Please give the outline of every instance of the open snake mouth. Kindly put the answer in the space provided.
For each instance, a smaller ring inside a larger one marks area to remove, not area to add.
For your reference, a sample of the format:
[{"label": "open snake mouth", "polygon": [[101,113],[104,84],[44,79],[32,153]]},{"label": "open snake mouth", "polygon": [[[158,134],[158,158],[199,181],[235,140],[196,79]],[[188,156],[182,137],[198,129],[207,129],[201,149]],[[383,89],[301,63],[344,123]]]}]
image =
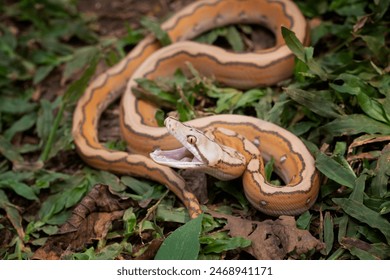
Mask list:
[{"label": "open snake mouth", "polygon": [[196,148],[190,144],[186,140],[182,141],[179,140],[183,146],[183,147],[177,149],[169,150],[164,150],[158,149],[151,153],[150,156],[155,162],[163,165],[181,169],[201,167],[205,165],[205,164]]}]

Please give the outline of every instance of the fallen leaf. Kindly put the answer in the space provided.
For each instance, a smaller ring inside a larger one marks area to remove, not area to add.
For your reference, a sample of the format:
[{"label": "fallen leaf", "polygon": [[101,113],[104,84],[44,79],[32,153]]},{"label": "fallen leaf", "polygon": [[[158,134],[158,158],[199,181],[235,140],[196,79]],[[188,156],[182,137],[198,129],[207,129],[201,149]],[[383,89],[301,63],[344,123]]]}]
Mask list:
[{"label": "fallen leaf", "polygon": [[82,249],[87,245],[95,241],[105,239],[113,221],[120,219],[123,215],[125,209],[133,205],[133,201],[129,199],[122,199],[118,197],[110,192],[108,186],[97,184],[88,194],[74,209],[72,215],[65,224],[61,226],[57,234],[49,237],[45,244],[35,252],[33,259],[61,259],[66,256]]},{"label": "fallen leaf", "polygon": [[366,145],[371,143],[384,142],[390,141],[390,136],[374,135],[364,135],[362,136],[357,138],[352,142],[348,148],[348,154],[352,153],[353,149],[360,146]]},{"label": "fallen leaf", "polygon": [[208,211],[214,218],[222,218],[227,219],[227,223],[224,228],[225,230],[229,230],[229,234],[233,237],[238,236],[251,240],[252,244],[248,247],[243,249],[257,259],[267,259],[274,260],[283,259],[289,256],[297,259],[301,254],[306,254],[313,250],[316,251],[320,251],[324,246],[324,244],[312,236],[308,230],[297,229],[294,217],[290,216],[281,216],[276,220],[266,220],[261,222],[248,220],[225,214],[218,213],[213,211]]},{"label": "fallen leaf", "polygon": [[150,243],[142,245],[142,246],[138,248],[138,251],[142,250],[145,246],[146,247],[148,248],[141,254],[134,259],[139,260],[150,260],[154,259],[155,256],[163,241],[163,238],[156,238],[158,239],[153,239]]}]

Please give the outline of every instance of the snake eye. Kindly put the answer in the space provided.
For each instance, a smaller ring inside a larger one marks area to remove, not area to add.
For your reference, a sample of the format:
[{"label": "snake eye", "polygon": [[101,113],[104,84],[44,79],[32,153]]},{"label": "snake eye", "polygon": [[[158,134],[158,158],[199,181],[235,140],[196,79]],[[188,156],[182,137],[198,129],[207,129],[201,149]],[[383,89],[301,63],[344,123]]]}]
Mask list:
[{"label": "snake eye", "polygon": [[188,135],[187,138],[187,142],[190,144],[195,144],[197,140],[197,138],[196,137],[192,135]]}]

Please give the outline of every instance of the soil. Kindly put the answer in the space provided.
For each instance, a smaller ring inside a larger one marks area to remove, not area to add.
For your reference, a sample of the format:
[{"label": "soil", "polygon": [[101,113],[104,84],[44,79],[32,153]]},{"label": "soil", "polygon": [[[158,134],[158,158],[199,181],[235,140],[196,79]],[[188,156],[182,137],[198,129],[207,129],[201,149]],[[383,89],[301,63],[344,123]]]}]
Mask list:
[{"label": "soil", "polygon": [[129,26],[135,29],[139,27],[139,21],[143,16],[155,17],[159,19],[164,19],[174,12],[180,9],[187,4],[193,2],[189,0],[126,0],[122,1],[100,0],[80,0],[78,4],[79,11],[97,19],[95,28],[97,32],[103,36],[123,36],[126,32],[126,27]]}]

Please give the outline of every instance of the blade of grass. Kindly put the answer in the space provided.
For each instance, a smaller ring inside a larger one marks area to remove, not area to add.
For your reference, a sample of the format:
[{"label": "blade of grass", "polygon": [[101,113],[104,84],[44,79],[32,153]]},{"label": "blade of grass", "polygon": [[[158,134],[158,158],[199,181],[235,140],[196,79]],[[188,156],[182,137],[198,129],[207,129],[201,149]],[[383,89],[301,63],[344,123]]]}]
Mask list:
[{"label": "blade of grass", "polygon": [[367,116],[360,114],[353,114],[351,115],[343,116],[339,118],[320,127],[320,129],[324,135],[328,135],[333,137],[336,136],[349,135],[353,135],[362,133],[375,134],[390,135],[390,126],[378,121],[374,120]]},{"label": "blade of grass", "polygon": [[320,172],[329,178],[336,182],[340,184],[348,187],[353,188],[355,184],[356,175],[349,169],[346,168],[335,160],[329,157],[322,153],[318,153],[316,159],[316,166]]},{"label": "blade of grass", "polygon": [[328,255],[331,251],[333,247],[334,237],[334,229],[333,220],[329,212],[327,212],[325,213],[324,222],[324,233],[325,251],[325,255]]},{"label": "blade of grass", "polygon": [[284,88],[284,90],[288,95],[292,99],[302,105],[306,107],[313,112],[321,116],[329,118],[336,118],[344,114],[340,108],[340,107],[335,104],[324,96],[323,92],[318,92],[308,91],[300,89],[288,88]]},{"label": "blade of grass", "polygon": [[378,213],[365,206],[364,204],[360,203],[348,198],[332,198],[333,202],[340,206],[346,213],[357,220],[367,224],[373,228],[380,230],[386,238],[389,243],[390,241],[390,223],[383,217]]},{"label": "blade of grass", "polygon": [[62,119],[64,111],[65,111],[66,107],[79,98],[85,90],[87,86],[90,79],[95,72],[97,64],[100,57],[97,53],[92,59],[89,66],[83,74],[80,79],[71,84],[65,93],[63,98],[58,112],[54,120],[53,125],[42,153],[39,159],[44,162],[48,159],[52,146],[54,142],[56,133]]},{"label": "blade of grass", "polygon": [[381,155],[378,159],[377,164],[375,169],[376,173],[375,176],[372,181],[371,186],[371,190],[374,196],[383,197],[386,195],[388,187],[388,183],[390,174],[390,167],[389,163],[390,153],[390,144],[387,144],[384,148],[381,153]]}]

